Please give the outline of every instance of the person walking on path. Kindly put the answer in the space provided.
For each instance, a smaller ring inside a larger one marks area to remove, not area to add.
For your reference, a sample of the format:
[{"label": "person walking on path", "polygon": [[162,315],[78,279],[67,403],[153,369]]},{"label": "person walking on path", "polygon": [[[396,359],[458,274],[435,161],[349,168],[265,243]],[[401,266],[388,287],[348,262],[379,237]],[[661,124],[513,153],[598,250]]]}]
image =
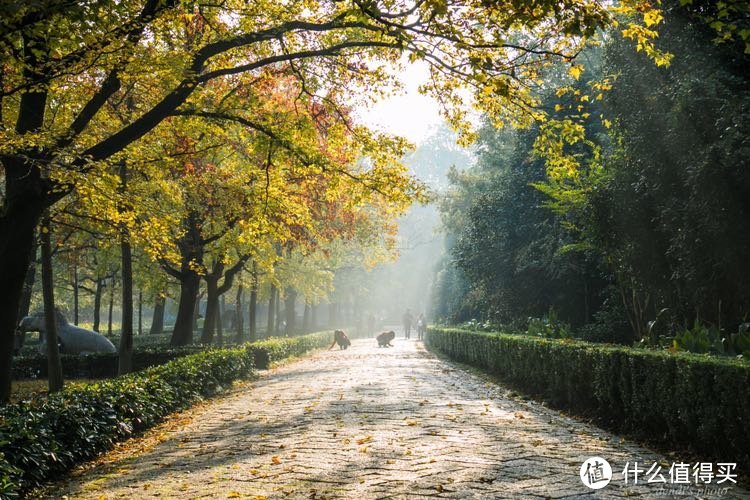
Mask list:
[{"label": "person walking on path", "polygon": [[405,339],[409,339],[410,335],[411,327],[414,320],[413,316],[410,310],[411,309],[407,309],[402,318],[404,329]]},{"label": "person walking on path", "polygon": [[424,313],[420,313],[418,317],[416,325],[418,336],[418,340],[423,340],[425,332],[426,332],[426,319]]}]

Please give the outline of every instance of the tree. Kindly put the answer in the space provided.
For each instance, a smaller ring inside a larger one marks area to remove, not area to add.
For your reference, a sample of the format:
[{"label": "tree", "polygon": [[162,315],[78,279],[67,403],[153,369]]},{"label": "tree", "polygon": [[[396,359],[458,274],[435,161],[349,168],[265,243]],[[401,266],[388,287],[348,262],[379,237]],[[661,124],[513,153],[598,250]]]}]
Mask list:
[{"label": "tree", "polygon": [[453,170],[450,175],[453,185],[442,202],[443,220],[452,238],[449,251],[458,274],[443,272],[441,286],[466,287],[462,307],[451,303],[447,290],[439,292],[446,304],[441,307],[455,320],[481,319],[508,324],[523,325],[529,316],[542,317],[552,308],[563,320],[577,326],[589,323],[601,285],[596,260],[583,254],[564,252],[565,245],[575,241],[561,219],[544,207],[547,197],[532,185],[546,179],[546,167],[544,161],[533,156],[533,145],[538,133],[538,128],[523,132],[505,129],[497,130],[487,123],[480,133],[477,165],[461,172]]},{"label": "tree", "polygon": [[[738,43],[714,44],[714,27],[701,22],[705,13],[694,6],[668,5],[659,45],[676,54],[669,68],[657,69],[614,39],[606,46],[606,70],[618,76],[604,102],[605,111],[612,121],[618,146],[609,159],[608,176],[590,201],[589,235],[611,264],[629,301],[628,310],[639,339],[645,335],[645,324],[666,308],[675,329],[694,322],[697,318],[715,325],[736,326],[750,310],[749,273],[746,256],[750,246],[750,220],[747,136],[750,132],[746,117],[750,111],[750,57]],[[647,103],[642,107],[631,106],[633,101]]]},{"label": "tree", "polygon": [[[603,261],[616,291],[608,305],[610,321],[617,315],[625,315],[632,331],[627,340],[654,342],[655,322],[674,331],[699,319],[718,327],[740,323],[749,307],[746,264],[748,207],[745,201],[748,195],[747,158],[748,60],[745,43],[732,35],[737,25],[725,32],[716,22],[715,6],[704,2],[667,2],[662,12],[648,22],[661,27],[656,49],[669,56],[669,65],[654,63],[620,39],[607,37],[599,80],[586,73],[573,75],[578,82],[558,91],[557,109],[576,110],[578,114],[547,123],[535,147],[547,156],[547,180],[535,185],[550,197],[549,206],[564,219],[577,238],[576,248],[595,252]],[[731,4],[723,17],[734,15],[742,6]],[[717,30],[727,36],[716,39]]]},{"label": "tree", "polygon": [[51,223],[48,213],[45,214],[41,231],[42,275],[42,285],[44,301],[44,320],[47,350],[48,372],[48,383],[49,393],[59,392],[63,387],[63,379],[62,368],[59,357],[57,327],[57,311],[55,307],[53,283],[51,236]]},{"label": "tree", "polygon": [[[460,5],[444,1],[420,1],[412,4],[365,2],[292,1],[283,3],[230,1],[212,4],[181,3],[174,0],[144,0],[135,2],[42,3],[4,12],[0,33],[0,56],[2,60],[2,165],[5,184],[0,225],[0,276],[10,299],[0,307],[0,353],[11,352],[12,334],[36,225],[43,211],[74,189],[80,174],[86,175],[105,163],[138,156],[138,144],[167,118],[198,103],[209,81],[226,80],[235,88],[249,87],[262,72],[286,63],[303,79],[305,92],[315,95],[320,89],[331,88],[348,97],[375,95],[382,84],[386,74],[377,61],[395,61],[405,52],[432,65],[432,77],[427,89],[443,101],[454,124],[464,123],[459,82],[475,88],[480,106],[497,114],[513,107],[532,117],[536,115],[525,82],[533,81],[540,67],[555,58],[574,58],[583,39],[610,19],[599,3],[579,0],[540,3],[532,10],[517,2],[471,0]],[[123,124],[111,119],[110,105],[119,98],[118,92],[129,83],[139,88],[143,99],[135,104],[136,112]],[[2,354],[1,399],[8,398],[10,356]]]}]

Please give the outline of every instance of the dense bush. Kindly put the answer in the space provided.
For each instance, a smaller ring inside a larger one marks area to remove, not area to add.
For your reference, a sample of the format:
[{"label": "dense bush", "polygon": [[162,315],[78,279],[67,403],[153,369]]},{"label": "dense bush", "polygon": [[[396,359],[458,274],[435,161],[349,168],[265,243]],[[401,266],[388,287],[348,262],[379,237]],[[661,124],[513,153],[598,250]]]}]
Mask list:
[{"label": "dense bush", "polygon": [[[303,354],[313,348],[321,347],[334,338],[332,332],[322,332],[298,337],[276,337],[253,343],[250,348],[253,350],[256,368],[266,369],[269,363],[292,356]],[[118,353],[103,353],[83,356],[73,355],[61,355],[64,378],[111,378],[117,375]],[[133,363],[134,371],[140,371],[152,366],[156,366],[187,355],[202,351],[205,347],[197,345],[174,348],[165,346],[136,347],[133,354]],[[47,357],[36,353],[30,355],[14,357],[12,371],[14,379],[47,378]]]},{"label": "dense bush", "polygon": [[[65,378],[110,378],[117,375],[118,353],[101,353],[82,356],[78,355],[61,355],[61,362]],[[133,353],[133,366],[135,371],[139,371],[149,367],[163,364],[174,359],[199,352],[204,348],[198,346],[187,346],[178,348],[168,347],[146,347],[136,348]],[[47,378],[47,357],[38,353],[32,355],[20,356],[13,358],[12,375],[14,379]]]},{"label": "dense bush", "polygon": [[271,338],[249,344],[249,348],[253,353],[255,366],[260,369],[267,369],[271,363],[290,357],[301,355],[313,349],[328,346],[333,340],[333,332],[320,332],[297,337],[279,337]]},{"label": "dense bush", "polygon": [[[163,348],[170,345],[171,337],[171,333],[165,333],[153,335],[149,334],[145,335],[133,335],[133,345],[136,350],[143,348]],[[39,334],[35,332],[27,332],[24,345],[20,350],[19,355],[24,357],[28,356],[33,357],[39,355],[39,351],[40,343]],[[116,334],[112,335],[101,334],[116,346],[120,346],[120,336]],[[77,326],[85,327],[88,325],[82,324]]]},{"label": "dense bush", "polygon": [[720,358],[684,353],[672,353],[568,340],[552,340],[505,334],[493,334],[453,329],[430,329],[426,338],[427,345],[455,359],[490,371],[520,390],[542,398],[557,406],[588,416],[593,416],[604,425],[616,431],[635,435],[677,449],[686,449],[710,458],[746,464],[750,462],[750,436],[745,429],[750,417],[750,363],[743,360]]},{"label": "dense bush", "polygon": [[80,388],[68,389],[49,397],[39,397],[17,404],[0,407],[0,498],[12,497],[36,485],[109,448],[114,443],[150,427],[170,413],[187,407],[201,398],[215,393],[235,380],[253,373],[254,358],[262,358],[263,366],[289,356],[294,356],[327,344],[333,338],[330,333],[324,332],[299,337],[271,339],[230,349],[216,349],[195,353],[133,374],[96,383]]}]

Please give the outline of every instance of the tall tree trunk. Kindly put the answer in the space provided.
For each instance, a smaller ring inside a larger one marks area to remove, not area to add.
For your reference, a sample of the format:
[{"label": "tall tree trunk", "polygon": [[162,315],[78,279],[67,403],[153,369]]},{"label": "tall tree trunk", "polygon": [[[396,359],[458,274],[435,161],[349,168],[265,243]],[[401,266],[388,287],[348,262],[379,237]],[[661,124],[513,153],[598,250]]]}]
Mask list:
[{"label": "tall tree trunk", "polygon": [[33,240],[34,242],[31,251],[31,259],[25,277],[18,316],[19,320],[29,314],[34,285],[36,280],[36,272],[37,264],[36,260],[37,248],[38,246],[36,236]]},{"label": "tall tree trunk", "polygon": [[[26,274],[28,269],[34,241],[34,232],[45,208],[54,203],[54,196],[49,195],[50,182],[42,178],[39,164],[48,164],[44,152],[31,148],[16,155],[0,157],[4,171],[4,205],[0,215],[0,282],[3,288],[4,299],[0,301],[0,402],[9,401],[11,388],[12,359],[19,308]],[[39,131],[44,123],[48,92],[45,81],[47,44],[40,34],[34,35],[22,30],[24,65],[23,74],[24,82],[31,84],[30,91],[20,93],[15,131],[19,136]]]},{"label": "tall tree trunk", "polygon": [[198,329],[198,320],[202,317],[200,313],[201,305],[201,301],[203,297],[204,293],[199,287],[198,291],[199,291],[195,302],[193,311],[192,328],[195,333]]},{"label": "tall tree trunk", "polygon": [[165,306],[165,302],[166,300],[164,296],[160,294],[158,294],[155,300],[152,321],[149,333],[151,335],[157,335],[163,333],[164,322]]},{"label": "tall tree trunk", "polygon": [[97,278],[96,282],[94,302],[94,314],[93,331],[100,332],[101,303],[104,285],[105,283],[104,279]]},{"label": "tall tree trunk", "polygon": [[194,318],[200,285],[200,276],[191,270],[184,274],[180,283],[180,294],[178,302],[178,310],[173,332],[170,343],[173,346],[183,346],[192,343],[193,339],[193,334]]},{"label": "tall tree trunk", "polygon": [[119,352],[118,375],[129,374],[132,370],[133,344],[133,286],[132,263],[132,254],[128,231],[123,228],[121,234],[122,285],[122,314]]},{"label": "tall tree trunk", "polygon": [[278,336],[280,332],[280,328],[282,319],[281,320],[280,306],[281,302],[280,289],[276,289],[276,296],[274,316],[275,319],[274,324],[274,335]]},{"label": "tall tree trunk", "polygon": [[273,335],[275,323],[276,301],[276,287],[273,285],[271,285],[270,292],[268,310],[267,326],[265,334],[266,337],[269,337]]},{"label": "tall tree trunk", "polygon": [[48,210],[46,211],[42,222],[41,239],[42,261],[42,283],[47,350],[48,366],[48,381],[50,394],[60,391],[63,386],[63,376],[61,362],[58,349],[57,320],[54,299],[51,240],[51,228]]},{"label": "tall tree trunk", "polygon": [[256,317],[257,311],[258,287],[258,282],[255,264],[253,262],[253,270],[252,285],[248,309],[248,321],[249,341],[253,342],[257,340],[257,321]]},{"label": "tall tree trunk", "polygon": [[285,333],[290,334],[294,333],[296,330],[296,310],[295,312],[297,292],[292,287],[287,287],[285,293],[285,315],[286,324]]},{"label": "tall tree trunk", "polygon": [[[211,343],[216,328],[220,336],[220,342],[223,343],[223,324],[221,320],[220,301],[222,310],[224,303],[223,295],[231,289],[234,277],[241,271],[246,261],[247,257],[242,257],[231,267],[225,271],[225,265],[221,262],[215,262],[210,273],[208,273],[203,277],[207,284],[207,304],[206,315],[202,337],[202,343]],[[224,279],[220,286],[219,281],[223,275]]]},{"label": "tall tree trunk", "polygon": [[139,289],[138,302],[138,334],[139,336],[143,334],[143,291]]},{"label": "tall tree trunk", "polygon": [[303,329],[305,333],[309,332],[311,329],[311,313],[312,309],[310,301],[306,298],[303,316]]},{"label": "tall tree trunk", "polygon": [[[223,325],[224,309],[220,302],[219,307],[217,307],[216,320],[216,326],[217,342],[219,346],[223,346]],[[220,297],[223,298],[223,295]]]},{"label": "tall tree trunk", "polygon": [[108,331],[108,336],[112,336],[113,330],[113,312],[115,284],[115,279],[113,276],[110,281],[110,292],[109,296],[108,317],[108,326],[107,333]]},{"label": "tall tree trunk", "polygon": [[235,320],[236,342],[241,344],[244,340],[244,317],[242,300],[243,292],[243,287],[240,283],[237,288],[235,304]]},{"label": "tall tree trunk", "polygon": [[181,258],[180,270],[164,265],[166,271],[180,282],[180,295],[178,303],[178,312],[170,344],[177,347],[192,343],[194,330],[197,329],[197,320],[199,305],[198,295],[200,288],[200,276],[196,270],[196,266],[202,267],[203,263],[203,251],[204,243],[201,237],[198,214],[191,211],[183,222],[185,232],[178,242]]},{"label": "tall tree trunk", "polygon": [[78,266],[76,261],[73,266],[72,286],[73,290],[73,300],[74,304],[73,319],[73,325],[79,325],[79,289]]},{"label": "tall tree trunk", "polygon": [[319,305],[316,304],[312,306],[311,311],[311,330],[314,331],[317,329],[317,314],[319,306]]},{"label": "tall tree trunk", "polygon": [[204,321],[201,339],[201,344],[211,344],[216,330],[218,310],[219,306],[218,285],[218,278],[212,275],[207,275],[203,277],[206,282],[206,290],[207,294],[206,311],[204,317]]},{"label": "tall tree trunk", "polygon": [[[121,330],[119,352],[118,374],[123,375],[132,372],[133,344],[133,316],[134,310],[133,293],[132,253],[129,230],[123,224],[120,228],[121,264],[122,268],[122,285]],[[124,195],[127,189],[127,165],[123,160],[119,167],[120,184],[119,189],[120,193]],[[117,207],[121,212],[125,212],[125,207]]]},{"label": "tall tree trunk", "polygon": [[3,161],[6,168],[6,213],[0,217],[0,280],[2,284],[4,298],[0,302],[0,402],[8,402],[11,391],[11,367],[16,328],[19,321],[18,315],[25,280],[30,261],[34,238],[34,231],[42,211],[41,202],[37,192],[37,199],[23,199],[23,191],[19,188],[7,188],[21,182],[20,178],[25,174],[18,170],[7,170],[7,162]]},{"label": "tall tree trunk", "polygon": [[[36,278],[36,265],[37,267],[36,257],[37,249],[38,245],[35,237],[31,253],[31,257],[24,282],[19,309],[16,322],[29,315],[30,308],[34,285]],[[17,343],[15,347],[19,349],[25,345],[26,332],[17,331]]]}]

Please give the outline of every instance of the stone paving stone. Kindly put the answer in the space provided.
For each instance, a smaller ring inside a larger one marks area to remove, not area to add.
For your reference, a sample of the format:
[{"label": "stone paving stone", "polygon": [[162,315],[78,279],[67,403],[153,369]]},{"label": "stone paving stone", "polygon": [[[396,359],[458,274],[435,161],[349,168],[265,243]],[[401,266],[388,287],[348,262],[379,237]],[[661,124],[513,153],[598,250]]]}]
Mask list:
[{"label": "stone paving stone", "polygon": [[[512,498],[544,499],[653,497],[657,490],[656,484],[625,484],[620,473],[626,462],[652,463],[665,457],[590,425],[571,419],[538,403],[513,397],[511,392],[431,355],[416,341],[397,340],[394,348],[378,349],[374,340],[356,340],[348,350],[319,351],[301,360],[266,372],[253,386],[218,399],[195,412],[191,422],[166,434],[158,445],[138,455],[87,471],[54,489],[49,498],[256,498],[409,498],[458,498],[479,499]],[[578,477],[581,464],[591,456],[603,457],[611,463],[615,477],[603,490],[589,490]],[[734,487],[726,498],[750,498],[747,491]]]}]

